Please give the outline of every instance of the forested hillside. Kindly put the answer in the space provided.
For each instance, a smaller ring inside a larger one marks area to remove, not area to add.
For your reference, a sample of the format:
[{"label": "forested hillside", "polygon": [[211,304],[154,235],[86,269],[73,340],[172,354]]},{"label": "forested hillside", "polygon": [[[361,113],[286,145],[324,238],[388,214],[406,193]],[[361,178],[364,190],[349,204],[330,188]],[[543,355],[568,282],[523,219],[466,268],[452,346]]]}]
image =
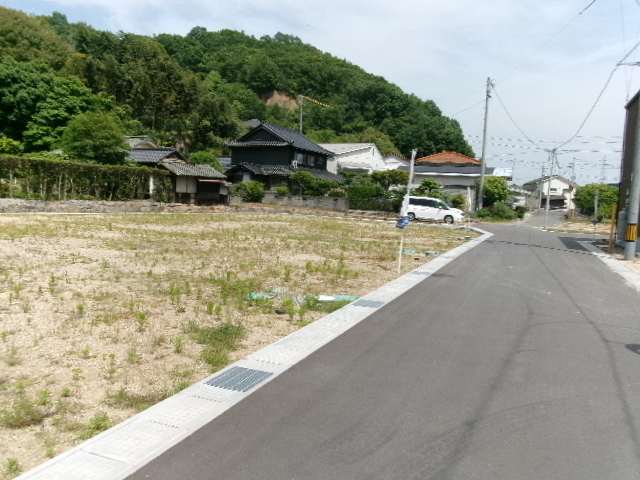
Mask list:
[{"label": "forested hillside", "polygon": [[114,129],[128,135],[149,134],[161,145],[177,147],[187,153],[207,149],[223,152],[222,142],[244,133],[242,122],[253,117],[297,129],[299,113],[295,100],[267,105],[266,100],[278,92],[277,97],[295,99],[301,94],[318,100],[331,108],[308,102],[304,104],[304,132],[318,142],[375,142],[383,152],[398,151],[406,155],[415,147],[424,155],[449,150],[474,156],[457,122],[442,115],[436,104],[405,93],[398,87],[350,63],[323,52],[293,36],[279,33],[258,39],[232,30],[212,32],[197,26],[185,36],[164,34],[150,37],[121,32],[117,34],[96,30],[83,23],[71,23],[60,13],[37,17],[0,6],[0,138],[0,153],[36,152],[56,149],[68,122],[86,112],[99,112],[110,119]]}]

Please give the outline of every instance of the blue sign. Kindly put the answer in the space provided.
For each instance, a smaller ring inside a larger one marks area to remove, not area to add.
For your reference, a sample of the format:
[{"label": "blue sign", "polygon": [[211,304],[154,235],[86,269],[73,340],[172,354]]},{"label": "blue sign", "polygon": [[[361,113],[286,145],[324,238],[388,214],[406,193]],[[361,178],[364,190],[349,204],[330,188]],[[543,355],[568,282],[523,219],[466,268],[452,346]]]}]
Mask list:
[{"label": "blue sign", "polygon": [[404,229],[409,223],[410,222],[410,218],[407,216],[402,216],[398,221],[396,225],[396,228]]}]

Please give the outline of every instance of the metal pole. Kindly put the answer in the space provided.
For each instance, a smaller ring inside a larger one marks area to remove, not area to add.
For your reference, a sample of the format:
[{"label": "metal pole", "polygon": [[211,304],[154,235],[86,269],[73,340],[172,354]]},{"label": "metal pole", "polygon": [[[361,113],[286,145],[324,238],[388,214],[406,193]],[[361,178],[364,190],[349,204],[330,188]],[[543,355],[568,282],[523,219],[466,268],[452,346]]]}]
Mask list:
[{"label": "metal pole", "polygon": [[594,215],[596,222],[598,218],[599,200],[599,199],[600,189],[596,190],[594,200]]},{"label": "metal pole", "polygon": [[[414,169],[414,164],[417,152],[417,150],[413,148],[412,152],[410,164],[410,169],[407,187],[407,191],[405,196],[403,200],[403,207],[401,211],[405,212],[408,208],[409,204],[409,199],[413,177]],[[402,261],[402,256],[404,236],[404,231],[405,227],[401,229],[402,231],[400,245],[398,256],[398,265],[397,270],[398,274],[400,273]]]},{"label": "metal pole", "polygon": [[539,211],[542,207],[543,186],[544,180],[545,168],[546,167],[542,166],[541,173],[541,178],[539,184],[539,200],[538,209]]},{"label": "metal pole", "polygon": [[300,133],[303,133],[303,105],[304,99],[303,95],[299,95],[298,97],[299,103],[300,116],[299,121],[299,129]]},{"label": "metal pole", "polygon": [[404,234],[405,228],[401,228],[401,238],[399,250],[398,255],[398,260],[397,273],[400,274],[402,262],[402,254],[403,250]]},{"label": "metal pole", "polygon": [[618,211],[618,203],[614,203],[612,207],[612,211],[610,231],[609,248],[609,254],[613,254],[614,248],[614,235],[616,230],[617,220],[616,222]]},{"label": "metal pole", "polygon": [[482,145],[481,164],[481,172],[478,195],[478,209],[483,209],[483,200],[484,182],[486,166],[486,146],[487,136],[488,114],[489,103],[491,86],[492,86],[491,80],[488,76],[487,81],[486,91],[485,110],[484,125]]},{"label": "metal pole", "polygon": [[547,229],[547,225],[548,213],[550,205],[550,199],[551,183],[553,179],[554,166],[555,162],[555,154],[556,152],[554,148],[550,152],[551,163],[551,167],[548,185],[546,199],[545,212],[543,228],[545,230]]}]

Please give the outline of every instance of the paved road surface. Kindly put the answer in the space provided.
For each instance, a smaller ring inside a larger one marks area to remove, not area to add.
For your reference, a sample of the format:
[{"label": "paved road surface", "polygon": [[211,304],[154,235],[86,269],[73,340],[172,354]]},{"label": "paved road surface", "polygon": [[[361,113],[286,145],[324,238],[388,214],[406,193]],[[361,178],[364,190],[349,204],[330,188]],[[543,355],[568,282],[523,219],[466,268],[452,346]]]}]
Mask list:
[{"label": "paved road surface", "polygon": [[[534,227],[538,227],[543,228],[544,226],[545,213],[544,209],[540,209],[538,213],[529,217],[525,223],[527,226]],[[562,220],[566,214],[566,211],[556,210],[550,210],[547,215],[547,220],[546,225],[549,229],[554,225]]]},{"label": "paved road surface", "polygon": [[449,265],[268,384],[129,478],[133,480],[217,479],[234,480],[398,479],[477,480],[627,480],[640,478],[640,326],[638,320],[640,296],[596,258],[581,248],[569,234],[554,234],[520,226],[490,226],[496,235]]}]

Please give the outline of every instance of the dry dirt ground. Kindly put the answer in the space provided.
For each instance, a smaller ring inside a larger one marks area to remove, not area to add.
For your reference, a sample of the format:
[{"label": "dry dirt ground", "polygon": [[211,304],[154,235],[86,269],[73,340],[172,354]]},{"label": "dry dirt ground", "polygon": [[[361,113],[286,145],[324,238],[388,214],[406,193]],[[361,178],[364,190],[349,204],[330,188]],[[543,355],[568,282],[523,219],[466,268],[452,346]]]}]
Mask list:
[{"label": "dry dirt ground", "polygon": [[[396,278],[397,253],[400,231],[391,223],[284,215],[166,214],[122,215],[0,215],[0,463],[0,476],[10,477],[35,466],[234,361],[306,325],[341,304],[320,304],[302,295],[363,295]],[[405,248],[418,253],[403,255],[403,274],[432,258],[426,251],[443,253],[477,235],[473,232],[412,224],[405,231]],[[279,296],[249,300],[251,293],[280,292]]]}]

